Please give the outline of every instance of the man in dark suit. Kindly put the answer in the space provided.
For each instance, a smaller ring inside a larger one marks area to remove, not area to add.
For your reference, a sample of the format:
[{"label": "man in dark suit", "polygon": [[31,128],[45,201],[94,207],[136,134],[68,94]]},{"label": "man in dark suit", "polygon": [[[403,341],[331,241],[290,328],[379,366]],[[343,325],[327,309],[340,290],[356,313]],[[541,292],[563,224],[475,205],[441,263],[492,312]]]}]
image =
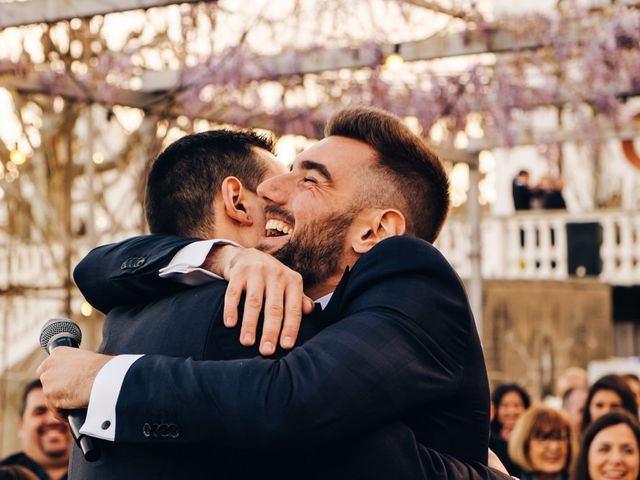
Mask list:
[{"label": "man in dark suit", "polygon": [[[116,403],[115,441],[177,445],[183,442],[206,441],[238,447],[295,445],[308,447],[404,422],[420,443],[479,467],[481,475],[492,475],[481,465],[486,462],[488,425],[488,389],[481,349],[462,286],[446,261],[427,243],[399,235],[407,233],[434,239],[445,217],[447,203],[446,178],[437,159],[395,118],[372,110],[354,110],[338,115],[329,126],[329,137],[302,154],[291,172],[261,184],[261,196],[269,201],[267,247],[282,246],[278,254],[301,272],[312,296],[317,298],[335,290],[323,318],[327,328],[300,347],[278,360],[255,359],[231,362],[201,362],[148,355],[138,359],[127,371]],[[89,387],[107,357],[86,357],[87,353],[63,351],[44,362],[41,371],[52,402],[59,407],[82,406],[89,397],[86,385],[79,385],[76,398],[62,397],[56,383],[56,362],[79,355],[90,363]],[[342,276],[345,267],[353,267],[351,274]],[[378,188],[390,181],[396,188]],[[94,385],[92,399],[101,393]],[[365,437],[365,442],[376,438],[375,433]]]}]

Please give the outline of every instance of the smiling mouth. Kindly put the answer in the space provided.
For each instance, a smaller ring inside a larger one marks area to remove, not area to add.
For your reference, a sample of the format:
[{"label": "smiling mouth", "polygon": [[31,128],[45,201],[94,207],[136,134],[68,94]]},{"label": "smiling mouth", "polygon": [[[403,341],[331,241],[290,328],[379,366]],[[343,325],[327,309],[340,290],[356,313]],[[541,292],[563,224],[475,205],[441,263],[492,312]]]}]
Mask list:
[{"label": "smiling mouth", "polygon": [[293,231],[293,226],[281,220],[273,219],[268,219],[265,225],[265,237],[278,237],[288,235]]},{"label": "smiling mouth", "polygon": [[627,473],[627,471],[617,470],[615,471],[609,471],[603,472],[604,479],[605,478],[612,479],[616,479],[620,478],[621,479],[626,477]]}]

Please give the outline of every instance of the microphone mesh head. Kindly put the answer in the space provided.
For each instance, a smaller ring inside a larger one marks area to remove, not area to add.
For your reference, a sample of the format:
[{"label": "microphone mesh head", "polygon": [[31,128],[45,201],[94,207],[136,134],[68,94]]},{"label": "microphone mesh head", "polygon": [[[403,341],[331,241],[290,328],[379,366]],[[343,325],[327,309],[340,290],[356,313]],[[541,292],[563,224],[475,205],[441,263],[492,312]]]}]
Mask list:
[{"label": "microphone mesh head", "polygon": [[82,335],[81,331],[78,325],[70,319],[60,318],[54,318],[47,321],[43,326],[40,333],[40,345],[47,351],[49,342],[54,336],[61,334],[65,334],[77,341],[78,345],[81,343]]}]

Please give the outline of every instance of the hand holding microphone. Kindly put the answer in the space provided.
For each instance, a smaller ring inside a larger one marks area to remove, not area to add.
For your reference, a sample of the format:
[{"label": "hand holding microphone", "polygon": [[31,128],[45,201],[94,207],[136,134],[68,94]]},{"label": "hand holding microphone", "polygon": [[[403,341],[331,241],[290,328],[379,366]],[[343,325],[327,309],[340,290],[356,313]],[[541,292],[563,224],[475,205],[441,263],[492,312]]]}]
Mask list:
[{"label": "hand holding microphone", "polygon": [[[82,336],[80,328],[71,319],[55,318],[46,322],[40,332],[40,345],[51,355],[37,368],[43,385],[43,390],[49,403],[59,410],[65,410],[76,443],[82,451],[87,461],[94,461],[99,458],[100,452],[94,439],[79,432],[85,420],[87,406],[93,382],[98,371],[105,362],[95,362],[96,358],[105,356],[78,350]],[[77,350],[70,350],[57,347],[70,347]],[[87,354],[93,358],[93,362],[87,360]]]}]

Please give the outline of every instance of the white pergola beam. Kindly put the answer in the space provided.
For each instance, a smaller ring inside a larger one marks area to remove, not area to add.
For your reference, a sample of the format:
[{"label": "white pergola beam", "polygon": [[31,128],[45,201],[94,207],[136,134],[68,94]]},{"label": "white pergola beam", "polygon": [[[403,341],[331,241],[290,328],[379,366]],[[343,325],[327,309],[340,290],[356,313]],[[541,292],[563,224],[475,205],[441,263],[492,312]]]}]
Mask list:
[{"label": "white pergola beam", "polygon": [[180,3],[197,3],[202,0],[182,0],[178,2],[173,0],[50,0],[29,0],[24,2],[0,3],[0,28],[41,23],[49,23],[76,18],[86,18],[98,15],[104,15],[110,13],[165,6]]},{"label": "white pergola beam", "polygon": [[[528,50],[544,47],[534,38],[524,38],[505,31],[498,31],[493,34],[489,43],[483,38],[476,34],[465,40],[461,34],[442,34],[427,39],[394,44],[383,44],[378,47],[366,46],[351,48],[329,48],[305,53],[294,62],[291,55],[286,53],[256,59],[257,66],[256,71],[261,72],[253,80],[264,80],[300,74],[316,74],[321,72],[370,67],[380,64],[386,56],[397,51],[408,62],[422,61],[490,53],[501,53],[519,50]],[[143,91],[169,90],[179,86],[180,73],[176,71],[150,71],[143,74]]]}]

